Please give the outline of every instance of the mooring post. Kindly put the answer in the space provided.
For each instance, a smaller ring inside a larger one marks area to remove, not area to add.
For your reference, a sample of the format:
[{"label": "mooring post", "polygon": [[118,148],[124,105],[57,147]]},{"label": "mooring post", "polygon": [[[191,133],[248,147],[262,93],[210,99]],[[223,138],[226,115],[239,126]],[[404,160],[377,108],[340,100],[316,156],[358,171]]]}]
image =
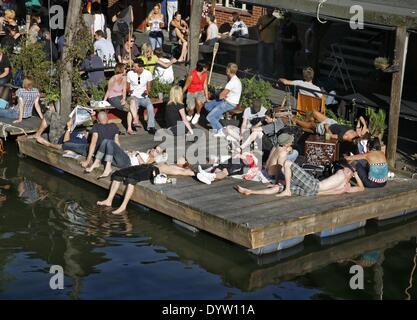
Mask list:
[{"label": "mooring post", "polygon": [[391,92],[391,97],[389,115],[387,158],[388,164],[390,168],[395,168],[396,155],[398,135],[399,118],[401,106],[403,83],[407,52],[409,35],[405,26],[397,27],[396,32],[395,58],[394,63],[398,64],[399,68],[399,72],[393,74]]}]

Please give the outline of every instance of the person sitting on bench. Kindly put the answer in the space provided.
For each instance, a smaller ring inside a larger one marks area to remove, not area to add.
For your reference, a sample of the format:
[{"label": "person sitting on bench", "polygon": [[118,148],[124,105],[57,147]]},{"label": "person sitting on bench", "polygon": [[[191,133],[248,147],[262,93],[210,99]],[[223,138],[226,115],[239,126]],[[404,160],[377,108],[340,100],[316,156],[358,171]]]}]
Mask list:
[{"label": "person sitting on bench", "polygon": [[[354,193],[364,191],[364,186],[358,174],[354,168],[348,164],[343,162],[340,163],[340,169],[330,177],[320,181],[308,173],[295,163],[286,159],[283,164],[283,170],[286,185],[284,190],[282,185],[274,185],[266,189],[260,190],[253,190],[244,188],[238,185],[236,186],[236,190],[240,193],[246,195],[264,195],[277,194],[276,197],[285,197],[294,195],[305,196],[328,195],[337,195],[347,193]],[[357,186],[351,186],[350,181],[353,176],[356,180]]]}]

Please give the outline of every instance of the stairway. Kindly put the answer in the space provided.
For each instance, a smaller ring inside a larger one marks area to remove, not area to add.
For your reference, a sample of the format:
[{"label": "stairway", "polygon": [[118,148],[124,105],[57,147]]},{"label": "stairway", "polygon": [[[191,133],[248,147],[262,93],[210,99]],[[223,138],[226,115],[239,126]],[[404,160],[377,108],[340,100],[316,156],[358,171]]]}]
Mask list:
[{"label": "stairway", "polygon": [[[352,81],[354,83],[358,81],[363,81],[370,78],[371,75],[375,72],[374,63],[375,58],[381,55],[381,49],[383,45],[383,31],[374,29],[366,29],[364,30],[350,30],[346,36],[338,41],[332,44],[337,46],[344,60]],[[332,48],[329,46],[319,64],[320,74],[323,77],[328,77],[335,64],[334,59],[331,58],[332,54]],[[342,82],[341,75],[337,72],[333,72],[332,77],[337,79]]]}]

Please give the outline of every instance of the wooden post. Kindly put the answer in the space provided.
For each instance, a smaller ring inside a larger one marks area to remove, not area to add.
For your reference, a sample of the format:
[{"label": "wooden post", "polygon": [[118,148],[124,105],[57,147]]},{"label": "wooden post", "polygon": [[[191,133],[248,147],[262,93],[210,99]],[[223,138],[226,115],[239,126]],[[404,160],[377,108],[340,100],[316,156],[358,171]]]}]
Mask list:
[{"label": "wooden post", "polygon": [[190,26],[190,36],[188,44],[189,56],[190,64],[190,68],[193,69],[195,68],[198,60],[199,52],[199,42],[201,23],[201,19],[203,7],[203,0],[193,0],[192,5],[191,11]]},{"label": "wooden post", "polygon": [[387,154],[388,167],[395,168],[396,155],[398,134],[399,118],[401,106],[402,91],[407,52],[409,35],[406,27],[402,26],[396,28],[395,62],[400,66],[399,72],[393,74],[391,92],[391,96],[389,118]]},{"label": "wooden post", "polygon": [[74,36],[76,33],[78,28],[77,24],[80,18],[81,0],[70,0],[69,3],[66,26],[65,31],[65,43],[62,54],[63,68],[60,78],[61,98],[61,105],[60,114],[65,117],[67,117],[71,111],[72,91],[71,75],[73,68],[73,61],[69,61],[69,48],[77,44],[73,43]]},{"label": "wooden post", "polygon": [[217,1],[215,0],[211,0],[211,7],[212,11],[211,9],[213,15],[215,15],[216,9],[216,5]]}]

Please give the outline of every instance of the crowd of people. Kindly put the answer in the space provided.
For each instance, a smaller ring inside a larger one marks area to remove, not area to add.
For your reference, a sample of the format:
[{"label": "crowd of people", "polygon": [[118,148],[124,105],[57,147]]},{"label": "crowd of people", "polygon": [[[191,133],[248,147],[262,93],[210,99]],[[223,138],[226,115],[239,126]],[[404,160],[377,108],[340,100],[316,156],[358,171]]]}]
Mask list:
[{"label": "crowd of people", "polygon": [[[34,87],[34,79],[26,77],[16,95],[19,102],[12,108],[0,108],[0,116],[20,122],[31,116],[34,107],[42,121],[38,129],[31,138],[48,147],[86,157],[80,164],[89,175],[104,163],[104,170],[96,179],[110,178],[112,182],[108,198],[97,203],[109,207],[121,183],[128,185],[123,203],[114,213],[118,214],[124,211],[132,195],[136,183],[147,180],[158,182],[164,174],[194,177],[203,183],[210,184],[230,176],[241,176],[248,181],[258,177],[271,183],[265,190],[252,190],[236,185],[236,190],[244,195],[261,194],[277,194],[281,197],[294,195],[311,196],[360,192],[367,188],[384,187],[388,178],[388,168],[380,138],[370,136],[365,119],[359,118],[356,128],[340,124],[318,111],[295,116],[291,113],[280,117],[272,109],[267,110],[257,98],[243,113],[240,126],[227,125],[223,120],[227,113],[237,108],[241,102],[243,87],[238,75],[238,65],[230,62],[226,68],[227,83],[217,97],[208,91],[208,72],[210,65],[204,60],[200,60],[181,85],[175,83],[172,65],[186,57],[188,42],[188,28],[178,12],[173,12],[169,20],[170,34],[181,45],[181,56],[178,60],[165,58],[162,50],[163,36],[161,31],[165,24],[160,5],[156,5],[148,16],[147,23],[150,29],[148,42],[144,43],[139,50],[129,30],[132,19],[130,7],[123,8],[114,16],[112,30],[96,1],[89,16],[84,19],[89,22],[94,49],[82,63],[82,68],[91,71],[86,85],[94,86],[104,79],[104,61],[115,61],[114,74],[107,82],[107,89],[103,97],[110,105],[126,114],[127,134],[134,135],[141,124],[138,113],[139,108],[147,108],[146,131],[153,135],[157,129],[153,104],[149,96],[155,79],[172,85],[165,108],[164,122],[166,131],[174,136],[185,135],[193,136],[198,125],[210,128],[214,137],[227,141],[229,145],[228,159],[221,159],[204,168],[202,164],[196,167],[183,158],[177,159],[175,164],[168,164],[166,150],[156,147],[146,152],[127,152],[120,143],[120,129],[115,123],[109,123],[107,112],[101,111],[95,116],[95,123],[91,129],[78,128],[74,130],[72,120],[62,118],[52,104],[44,114],[40,107],[40,91]],[[313,176],[303,168],[300,154],[303,153],[290,129],[295,127],[350,145],[353,152],[342,156],[331,175],[319,178]],[[314,84],[314,70],[310,66],[303,69],[303,80],[278,79],[280,83],[287,86],[301,87],[300,93],[312,96],[322,96],[321,89]],[[270,42],[273,36],[264,32],[278,25],[269,10],[267,15],[258,22],[261,39],[262,56],[268,53]],[[211,46],[221,37],[214,15],[207,15],[208,26],[204,45]],[[286,15],[282,31],[282,41],[289,46],[297,40],[290,16]],[[235,13],[229,36],[247,37],[247,28]],[[10,75],[10,64],[4,50],[7,46],[0,51],[0,81]],[[39,27],[40,21],[36,16],[31,26],[30,38],[37,42],[37,35],[41,33],[44,41],[52,41]],[[12,15],[8,14],[3,20],[9,25]],[[15,37],[11,32],[10,37],[8,42],[12,42]],[[258,157],[258,151],[262,152],[263,157]]]}]

